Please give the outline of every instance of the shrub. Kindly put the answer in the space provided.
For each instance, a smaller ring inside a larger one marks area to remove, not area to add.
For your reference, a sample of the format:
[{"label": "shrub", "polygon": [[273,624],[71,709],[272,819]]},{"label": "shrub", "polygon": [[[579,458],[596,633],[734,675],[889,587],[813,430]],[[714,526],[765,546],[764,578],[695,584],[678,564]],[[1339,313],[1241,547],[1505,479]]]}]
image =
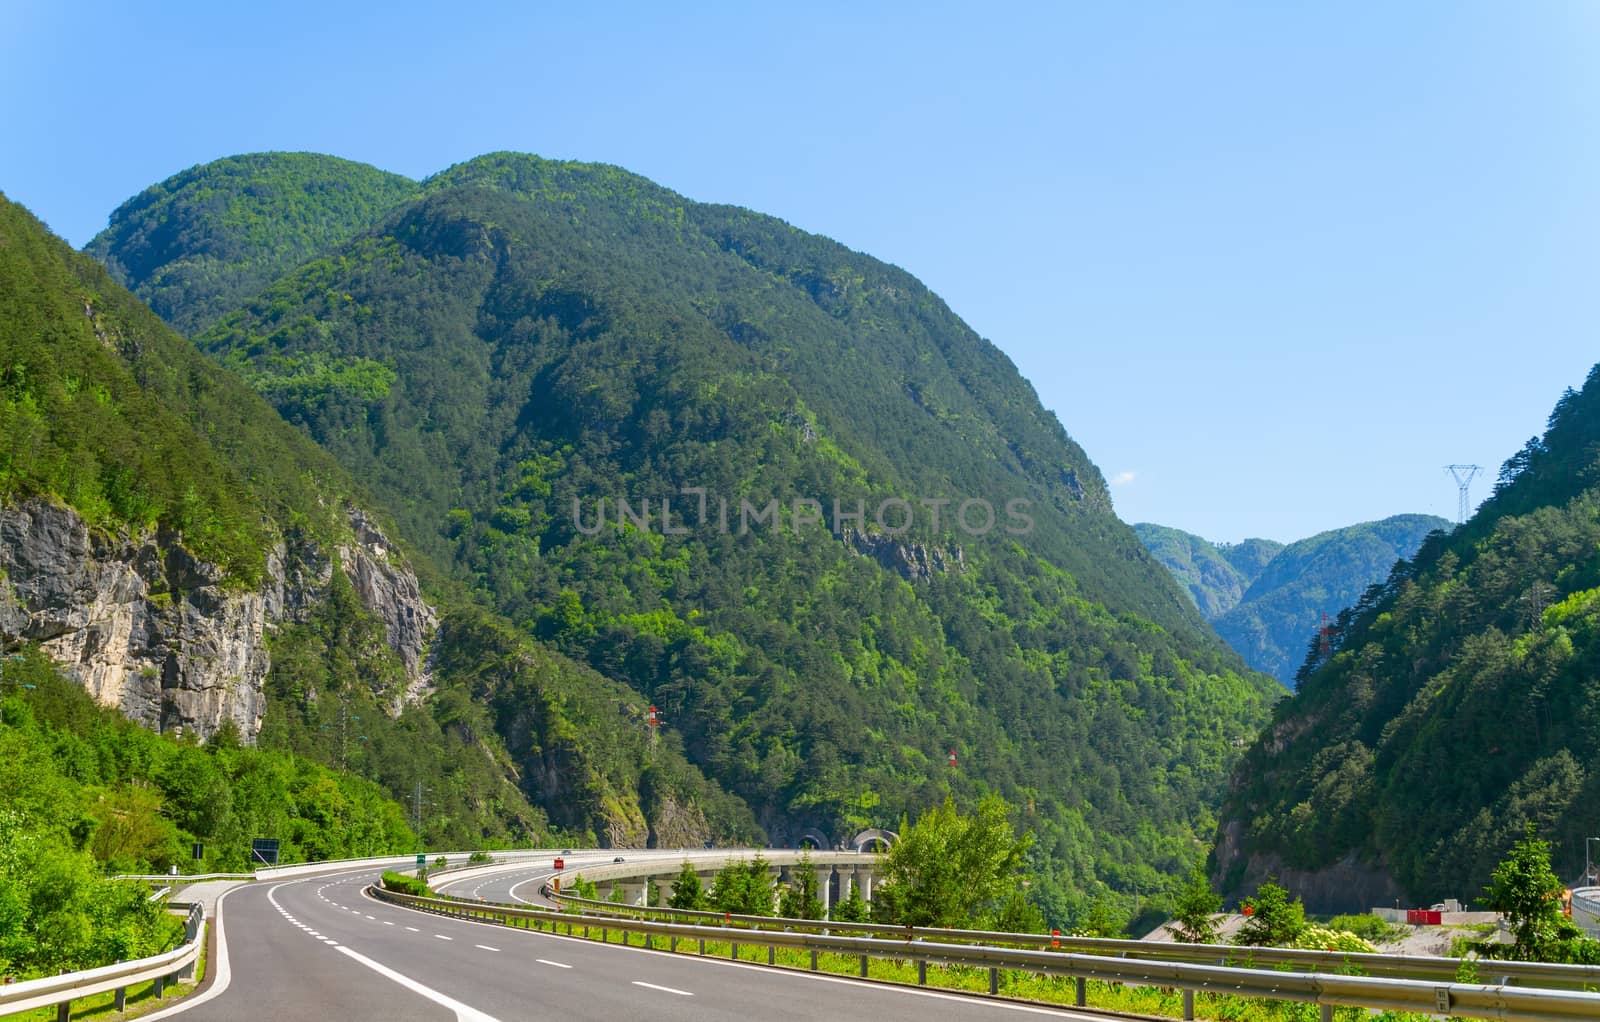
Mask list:
[{"label": "shrub", "polygon": [[415,896],[424,897],[433,897],[434,893],[425,882],[414,877],[391,871],[385,871],[381,878],[382,885],[385,889]]},{"label": "shrub", "polygon": [[1374,953],[1378,950],[1373,944],[1350,932],[1312,924],[1303,929],[1294,942],[1294,947],[1312,950],[1321,950],[1351,953]]}]

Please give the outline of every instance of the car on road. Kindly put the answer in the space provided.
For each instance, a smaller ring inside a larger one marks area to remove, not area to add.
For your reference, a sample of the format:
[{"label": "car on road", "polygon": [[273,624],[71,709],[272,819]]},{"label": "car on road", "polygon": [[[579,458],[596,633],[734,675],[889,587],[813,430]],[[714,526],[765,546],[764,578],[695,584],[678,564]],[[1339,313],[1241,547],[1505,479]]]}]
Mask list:
[{"label": "car on road", "polygon": [[625,861],[624,856],[616,856],[613,860],[614,863],[621,863]]}]

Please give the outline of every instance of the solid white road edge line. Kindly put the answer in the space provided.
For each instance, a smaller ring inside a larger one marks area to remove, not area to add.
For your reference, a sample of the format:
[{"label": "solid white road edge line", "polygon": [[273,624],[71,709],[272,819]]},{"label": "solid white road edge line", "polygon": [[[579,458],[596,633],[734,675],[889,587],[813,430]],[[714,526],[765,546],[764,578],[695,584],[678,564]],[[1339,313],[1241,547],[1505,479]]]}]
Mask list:
[{"label": "solid white road edge line", "polygon": [[632,981],[632,985],[682,996],[694,996],[692,992],[641,981]]},{"label": "solid white road edge line", "polygon": [[499,1022],[494,1017],[436,991],[341,944],[335,950],[400,985],[454,1012],[458,1022]]},{"label": "solid white road edge line", "polygon": [[231,981],[231,974],[223,921],[223,901],[233,892],[249,885],[247,881],[225,891],[217,898],[215,923],[217,940],[216,960],[210,964],[214,977],[209,988],[203,992],[169,1008],[142,1017],[143,1022],[153,1022],[176,1015],[214,999],[226,991]]}]

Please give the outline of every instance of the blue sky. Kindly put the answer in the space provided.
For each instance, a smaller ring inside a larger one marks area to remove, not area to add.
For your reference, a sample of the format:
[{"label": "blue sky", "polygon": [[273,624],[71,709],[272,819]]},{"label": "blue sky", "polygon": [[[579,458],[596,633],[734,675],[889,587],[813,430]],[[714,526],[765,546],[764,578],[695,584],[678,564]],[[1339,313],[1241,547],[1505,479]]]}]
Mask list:
[{"label": "blue sky", "polygon": [[1473,497],[1485,496],[1500,463],[1541,428],[1555,400],[1600,360],[1600,2],[1401,3],[675,4],[137,4],[0,0],[0,94],[7,96],[0,188],[80,245],[122,200],[174,172],[223,155],[268,149],[325,151],[416,177],[497,148],[619,164],[699,200],[737,203],[774,215],[909,269],[1008,354],[1106,474],[1123,518],[1175,525],[1224,542],[1258,535],[1283,540],[1404,511],[1455,515],[1456,493],[1443,465],[1474,461],[1488,468]]}]

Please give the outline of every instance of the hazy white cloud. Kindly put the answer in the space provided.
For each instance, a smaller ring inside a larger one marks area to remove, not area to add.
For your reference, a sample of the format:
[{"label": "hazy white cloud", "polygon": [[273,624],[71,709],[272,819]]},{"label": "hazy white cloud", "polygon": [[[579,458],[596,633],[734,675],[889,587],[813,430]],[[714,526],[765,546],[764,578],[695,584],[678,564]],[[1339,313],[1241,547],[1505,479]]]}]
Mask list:
[{"label": "hazy white cloud", "polygon": [[1109,485],[1115,487],[1125,485],[1134,481],[1137,474],[1133,471],[1122,471],[1117,474],[1109,481]]}]

